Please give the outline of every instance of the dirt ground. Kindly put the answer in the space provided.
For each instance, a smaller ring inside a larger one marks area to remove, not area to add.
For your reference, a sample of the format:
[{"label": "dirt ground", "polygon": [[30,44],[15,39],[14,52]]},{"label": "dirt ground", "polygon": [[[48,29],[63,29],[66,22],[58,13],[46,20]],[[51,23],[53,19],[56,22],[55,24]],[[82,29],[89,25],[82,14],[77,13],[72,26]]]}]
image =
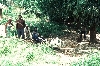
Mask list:
[{"label": "dirt ground", "polygon": [[[65,54],[58,50],[57,55],[61,56],[60,57],[60,61],[59,66],[70,66],[71,62],[78,61],[79,59],[87,57],[88,53],[78,53],[73,55],[69,54],[71,55],[67,54]],[[80,42],[77,42],[77,39],[78,35],[72,35],[70,36],[66,36],[68,37],[64,36],[59,38],[61,39],[66,42],[63,44],[67,44],[65,45],[71,47],[75,48],[76,46],[75,45]],[[98,44],[94,44],[94,46],[89,45],[89,44],[84,46],[83,44],[83,47],[88,47],[86,46],[91,47],[93,48],[93,52],[98,52],[98,50],[99,52],[98,47],[100,47],[100,46],[99,42]],[[88,40],[90,39],[90,35],[85,35],[87,36],[87,40],[85,41],[81,41],[84,42],[90,42]],[[100,41],[100,35],[98,34],[96,34],[96,38]],[[76,38],[74,37],[76,36]],[[83,49],[83,48],[82,47],[82,49]]]},{"label": "dirt ground", "polygon": [[[46,65],[46,66],[70,66],[71,63],[75,61],[78,61],[79,59],[84,58],[88,55],[88,53],[76,53],[73,56],[72,54],[64,54],[64,52],[60,50],[55,50],[57,55],[60,56],[59,64],[57,65],[56,64],[50,65],[50,64],[49,65]],[[64,41],[65,46],[70,47],[70,48],[78,48],[79,46],[77,44],[81,42],[77,42],[79,35],[77,34],[64,35],[59,37],[59,39],[61,39],[62,41]],[[100,50],[97,50],[97,47],[99,47],[100,46],[99,44],[95,44],[94,47],[95,48],[96,52]],[[89,42],[89,39],[90,39],[90,35],[86,35],[87,36],[87,40],[86,41],[82,41],[82,42]],[[96,37],[100,41],[100,35],[99,34],[96,34]],[[88,45],[83,45],[82,47],[83,47],[82,49],[84,49],[84,47],[91,47],[89,44]],[[93,46],[92,46],[93,47]],[[38,65],[37,65],[38,66]],[[45,65],[44,66],[45,66]]]}]

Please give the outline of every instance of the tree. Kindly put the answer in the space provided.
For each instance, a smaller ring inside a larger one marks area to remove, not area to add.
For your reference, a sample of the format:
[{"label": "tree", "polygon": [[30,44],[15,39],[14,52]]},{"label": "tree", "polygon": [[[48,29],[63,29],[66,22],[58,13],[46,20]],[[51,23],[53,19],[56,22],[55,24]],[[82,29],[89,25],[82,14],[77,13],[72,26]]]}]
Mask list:
[{"label": "tree", "polygon": [[99,15],[100,13],[99,14],[100,8],[100,1],[98,0],[36,0],[36,4],[37,6],[40,10],[40,11],[48,16],[49,16],[50,20],[52,21],[62,23],[60,22],[68,24],[66,23],[71,22],[72,22],[73,25],[74,23],[74,27],[77,27],[77,25],[80,25],[79,29],[81,26],[81,24],[85,25],[88,29],[89,27],[90,33],[90,40],[91,42],[95,42],[96,40],[96,30],[95,30],[99,23],[99,19],[100,19]]},{"label": "tree", "polygon": [[[11,2],[7,2],[9,1],[7,0],[2,0],[2,3],[5,3],[3,4],[10,5],[6,3],[12,3],[12,1],[14,5],[18,7],[23,8],[27,11],[25,11],[26,14],[31,13],[35,13],[38,17],[42,14],[48,16],[51,22],[54,21],[52,22],[57,22],[61,24],[61,23],[69,25],[67,24],[69,23],[71,24],[70,27],[74,27],[75,30],[76,28],[80,29],[81,25],[82,24],[86,26],[90,31],[90,40],[91,42],[95,42],[96,40],[96,30],[94,30],[98,27],[96,26],[99,26],[99,22],[100,16],[99,18],[100,12],[99,13],[100,9],[100,0],[9,0]],[[1,3],[1,0],[0,1]]]}]

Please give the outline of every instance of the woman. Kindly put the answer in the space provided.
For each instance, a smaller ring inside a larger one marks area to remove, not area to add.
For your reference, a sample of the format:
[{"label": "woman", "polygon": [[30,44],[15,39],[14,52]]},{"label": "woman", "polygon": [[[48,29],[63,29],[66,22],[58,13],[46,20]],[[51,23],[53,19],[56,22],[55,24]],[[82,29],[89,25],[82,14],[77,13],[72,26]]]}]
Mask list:
[{"label": "woman", "polygon": [[7,38],[10,38],[11,34],[11,27],[14,25],[11,23],[12,21],[13,20],[9,19],[5,26],[5,30]]}]

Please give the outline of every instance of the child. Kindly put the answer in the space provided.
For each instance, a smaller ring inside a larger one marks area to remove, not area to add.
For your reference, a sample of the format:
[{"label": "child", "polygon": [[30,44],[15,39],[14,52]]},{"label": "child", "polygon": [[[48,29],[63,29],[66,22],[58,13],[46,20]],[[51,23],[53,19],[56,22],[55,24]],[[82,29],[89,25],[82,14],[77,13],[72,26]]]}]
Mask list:
[{"label": "child", "polygon": [[7,38],[10,38],[11,34],[11,27],[14,25],[11,23],[12,21],[13,20],[9,19],[5,26],[5,30]]}]

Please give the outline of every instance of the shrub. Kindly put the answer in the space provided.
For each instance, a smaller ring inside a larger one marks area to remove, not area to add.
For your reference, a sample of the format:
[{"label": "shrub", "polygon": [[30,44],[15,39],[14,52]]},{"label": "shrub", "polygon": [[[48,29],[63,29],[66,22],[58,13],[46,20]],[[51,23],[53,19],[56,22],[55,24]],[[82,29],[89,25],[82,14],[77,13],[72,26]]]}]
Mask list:
[{"label": "shrub", "polygon": [[3,18],[4,19],[0,20],[0,25],[5,25],[5,24],[7,21],[7,19]]},{"label": "shrub", "polygon": [[38,27],[38,33],[39,31],[40,35],[43,35],[45,37],[56,36],[63,35],[65,33],[61,30],[63,30],[67,27],[64,25],[59,25],[58,23],[46,22],[40,21],[42,22],[35,22],[37,23],[33,22],[33,25],[34,27]]}]

